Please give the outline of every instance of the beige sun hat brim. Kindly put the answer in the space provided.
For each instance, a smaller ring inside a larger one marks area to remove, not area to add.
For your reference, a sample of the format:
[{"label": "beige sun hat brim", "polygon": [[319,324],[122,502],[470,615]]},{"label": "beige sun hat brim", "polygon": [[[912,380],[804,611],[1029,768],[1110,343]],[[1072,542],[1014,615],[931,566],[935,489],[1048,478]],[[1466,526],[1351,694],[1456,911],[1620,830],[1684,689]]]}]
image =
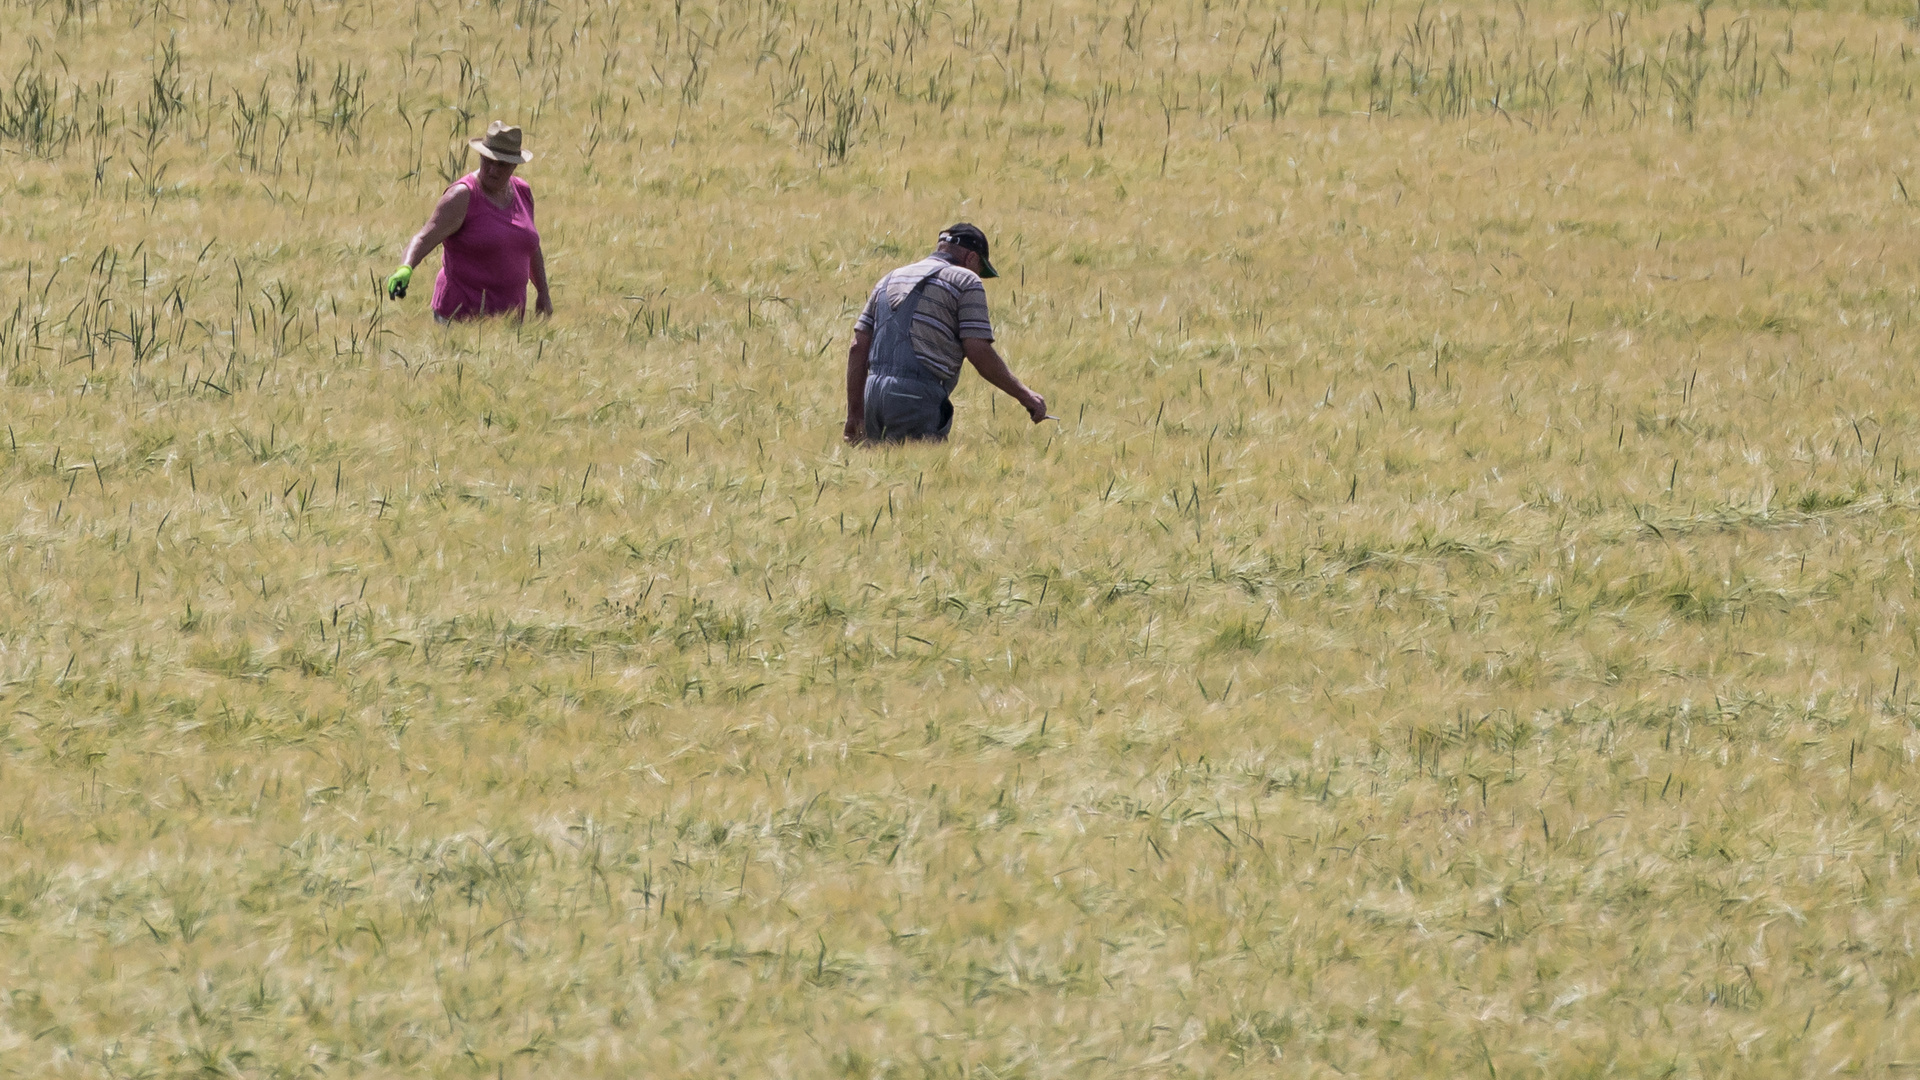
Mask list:
[{"label": "beige sun hat brim", "polygon": [[486,147],[484,139],[480,138],[469,139],[469,146],[484,157],[504,163],[517,164],[527,163],[532,160],[532,155],[523,150],[516,155],[509,154]]}]

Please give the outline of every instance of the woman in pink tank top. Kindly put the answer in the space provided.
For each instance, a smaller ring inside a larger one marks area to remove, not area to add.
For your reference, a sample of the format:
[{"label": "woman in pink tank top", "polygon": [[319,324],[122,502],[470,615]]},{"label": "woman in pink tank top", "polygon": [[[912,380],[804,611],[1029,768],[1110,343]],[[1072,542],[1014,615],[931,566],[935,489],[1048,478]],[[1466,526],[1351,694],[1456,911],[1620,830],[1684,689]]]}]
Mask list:
[{"label": "woman in pink tank top", "polygon": [[391,298],[404,298],[413,270],[435,247],[444,245],[442,266],[435,283],[432,306],[436,320],[447,322],[507,314],[524,317],[529,279],[536,288],[535,312],[544,316],[553,313],[529,184],[513,175],[515,167],[531,158],[521,148],[521,129],[494,120],[485,138],[469,141],[482,158],[479,170],[458,179],[442,196],[425,226],[410,242],[403,255],[403,264],[386,282]]}]

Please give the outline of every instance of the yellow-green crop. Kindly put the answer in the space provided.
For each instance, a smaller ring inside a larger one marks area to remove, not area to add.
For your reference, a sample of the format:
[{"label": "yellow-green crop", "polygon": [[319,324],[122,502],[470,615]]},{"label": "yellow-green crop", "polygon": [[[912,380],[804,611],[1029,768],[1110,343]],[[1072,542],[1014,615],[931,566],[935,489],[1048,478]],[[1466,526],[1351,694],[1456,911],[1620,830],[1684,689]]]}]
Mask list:
[{"label": "yellow-green crop", "polygon": [[[1902,1076],[1920,1066],[1920,771],[1916,300],[1920,279],[1914,8],[1889,2],[1757,8],[1552,1],[1311,5],[1225,0],[360,1],[0,1],[0,1074],[25,1077],[329,1077]],[[841,445],[843,351],[867,288],[957,219],[982,225],[1004,276],[988,286],[1004,353],[1064,421],[1037,427],[969,377],[951,444],[880,450]],[[435,327],[423,286],[396,304],[380,282],[492,118],[524,125],[558,315],[550,324]]]}]

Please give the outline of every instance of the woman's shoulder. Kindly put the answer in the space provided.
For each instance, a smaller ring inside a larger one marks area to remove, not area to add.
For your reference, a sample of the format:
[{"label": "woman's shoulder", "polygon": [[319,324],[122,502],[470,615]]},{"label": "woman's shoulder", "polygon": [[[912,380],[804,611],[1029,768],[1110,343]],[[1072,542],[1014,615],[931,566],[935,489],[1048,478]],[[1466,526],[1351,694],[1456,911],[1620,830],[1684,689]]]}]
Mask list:
[{"label": "woman's shoulder", "polygon": [[469,202],[474,188],[466,182],[469,178],[463,177],[450,184],[443,192],[439,201],[441,206],[456,205],[464,206]]}]

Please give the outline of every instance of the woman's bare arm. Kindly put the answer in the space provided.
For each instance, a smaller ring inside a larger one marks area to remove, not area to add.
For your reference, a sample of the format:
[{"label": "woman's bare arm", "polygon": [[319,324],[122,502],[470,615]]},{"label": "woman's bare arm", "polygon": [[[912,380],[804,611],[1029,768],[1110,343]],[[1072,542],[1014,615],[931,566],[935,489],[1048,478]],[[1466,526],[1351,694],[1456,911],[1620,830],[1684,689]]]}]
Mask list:
[{"label": "woman's bare arm", "polygon": [[535,310],[537,314],[550,316],[553,311],[542,248],[536,240],[531,260],[531,278],[536,290]]},{"label": "woman's bare arm", "polygon": [[437,203],[425,225],[409,242],[403,254],[403,263],[409,267],[417,267],[424,258],[462,226],[469,206],[470,192],[465,184],[451,186]]}]

